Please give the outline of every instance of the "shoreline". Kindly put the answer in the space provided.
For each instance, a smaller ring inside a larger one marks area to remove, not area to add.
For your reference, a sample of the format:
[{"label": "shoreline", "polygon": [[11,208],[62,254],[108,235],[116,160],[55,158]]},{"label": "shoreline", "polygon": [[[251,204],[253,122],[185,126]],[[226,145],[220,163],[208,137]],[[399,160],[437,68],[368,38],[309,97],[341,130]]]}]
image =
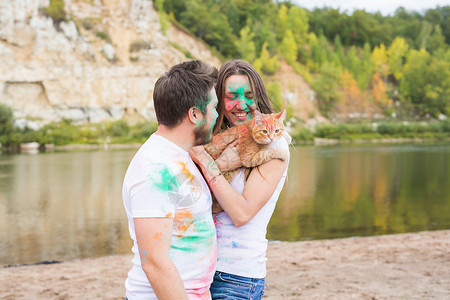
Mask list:
[{"label": "shoreline", "polygon": [[[319,138],[315,138],[311,141],[299,141],[291,144],[295,146],[318,146],[341,145],[353,145],[351,144],[360,145],[365,144],[369,145],[386,144],[404,144],[411,143],[415,144],[432,143],[446,143],[450,142],[450,138],[444,139],[440,138],[397,138],[363,139],[357,139],[353,140],[349,139],[341,140],[337,139]],[[9,148],[0,148],[0,152],[34,153],[73,150],[110,150],[133,149],[137,149],[144,143],[110,144],[71,144],[55,146],[54,144],[46,145],[43,149],[40,147],[36,147],[28,149],[27,147]]]},{"label": "shoreline", "polygon": [[[358,237],[324,240],[292,242],[269,242],[267,255],[268,259],[267,267],[266,288],[264,299],[380,299],[446,299],[450,293],[450,230],[435,231],[366,237]],[[6,267],[0,268],[0,299],[79,299],[83,298],[102,299],[125,299],[124,282],[131,264],[131,254],[109,256],[66,261],[59,263]]]}]

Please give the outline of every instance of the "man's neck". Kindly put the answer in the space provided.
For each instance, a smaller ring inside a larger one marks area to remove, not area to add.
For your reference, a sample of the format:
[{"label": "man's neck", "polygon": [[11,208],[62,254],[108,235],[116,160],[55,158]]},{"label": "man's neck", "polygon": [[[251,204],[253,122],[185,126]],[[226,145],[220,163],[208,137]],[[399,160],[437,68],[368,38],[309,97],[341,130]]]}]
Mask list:
[{"label": "man's neck", "polygon": [[182,124],[174,128],[171,128],[163,125],[159,125],[158,130],[154,133],[167,139],[186,151],[189,152],[194,145],[194,140],[192,130],[188,128]]}]

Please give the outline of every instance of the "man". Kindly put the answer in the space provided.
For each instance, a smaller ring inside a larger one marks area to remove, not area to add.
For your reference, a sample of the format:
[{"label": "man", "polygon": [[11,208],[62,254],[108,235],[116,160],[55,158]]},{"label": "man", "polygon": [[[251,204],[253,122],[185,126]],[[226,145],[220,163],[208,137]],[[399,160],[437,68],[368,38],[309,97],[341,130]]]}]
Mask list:
[{"label": "man", "polygon": [[127,299],[210,299],[209,288],[214,275],[216,260],[216,234],[211,212],[211,197],[209,189],[201,174],[191,159],[188,152],[194,146],[209,142],[212,137],[212,132],[217,116],[216,108],[218,100],[214,88],[217,78],[217,70],[198,60],[181,63],[174,66],[157,80],[153,93],[154,106],[159,128],[140,148],[131,162],[125,175],[123,187],[123,200],[128,219],[130,236],[134,241],[132,267],[125,282]]}]

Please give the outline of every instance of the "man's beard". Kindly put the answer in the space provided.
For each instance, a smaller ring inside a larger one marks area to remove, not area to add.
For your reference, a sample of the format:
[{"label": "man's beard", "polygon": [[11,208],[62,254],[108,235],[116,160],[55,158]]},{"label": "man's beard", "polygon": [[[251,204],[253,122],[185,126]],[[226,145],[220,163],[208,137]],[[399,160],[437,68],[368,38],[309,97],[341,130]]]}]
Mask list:
[{"label": "man's beard", "polygon": [[204,124],[194,129],[194,146],[196,146],[206,144],[212,141],[212,130],[207,128],[208,124],[206,123],[204,123]]}]

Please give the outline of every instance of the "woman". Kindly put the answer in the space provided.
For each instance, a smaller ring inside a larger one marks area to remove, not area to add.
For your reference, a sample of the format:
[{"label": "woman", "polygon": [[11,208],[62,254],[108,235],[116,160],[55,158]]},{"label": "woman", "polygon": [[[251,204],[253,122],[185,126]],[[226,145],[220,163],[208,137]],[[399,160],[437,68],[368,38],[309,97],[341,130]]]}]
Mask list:
[{"label": "woman", "polygon": [[[245,182],[243,170],[229,184],[222,175],[223,172],[236,168],[236,164],[231,166],[219,161],[223,158],[224,154],[215,162],[202,146],[194,148],[191,152],[191,156],[200,166],[211,190],[225,211],[213,215],[217,232],[217,269],[210,290],[213,299],[260,299],[264,292],[264,285],[266,273],[266,259],[267,241],[266,236],[267,226],[272,215],[278,198],[284,183],[287,171],[288,161],[273,159],[253,169]],[[215,128],[216,133],[241,123],[253,117],[256,108],[262,113],[273,113],[262,79],[255,69],[249,63],[239,60],[230,60],[221,67],[216,90],[219,102],[218,107],[219,116]],[[288,148],[288,143],[283,137],[273,142],[278,146]],[[230,147],[226,147],[227,156],[229,159]],[[232,142],[231,147],[236,144]]]}]

